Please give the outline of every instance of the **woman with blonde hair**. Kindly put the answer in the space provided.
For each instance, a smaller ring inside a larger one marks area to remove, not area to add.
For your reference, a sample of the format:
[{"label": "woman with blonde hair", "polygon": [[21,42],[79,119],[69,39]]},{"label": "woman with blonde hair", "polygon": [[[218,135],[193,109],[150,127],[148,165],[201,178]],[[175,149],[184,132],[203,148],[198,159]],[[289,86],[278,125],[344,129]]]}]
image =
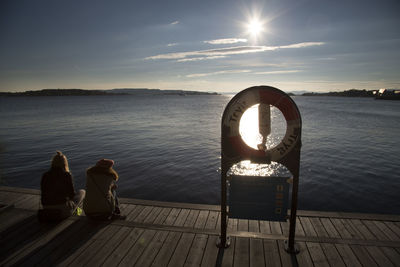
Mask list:
[{"label": "woman with blonde hair", "polygon": [[[43,207],[43,209],[48,212],[41,212],[44,214],[41,219],[46,220],[46,219],[51,220],[62,219],[70,216],[77,207],[82,204],[82,202],[85,196],[85,190],[80,189],[77,193],[75,190],[72,175],[69,169],[67,158],[60,151],[56,151],[56,155],[53,156],[51,163],[51,168],[43,174],[41,182],[41,200]],[[49,218],[42,218],[47,216]]]}]

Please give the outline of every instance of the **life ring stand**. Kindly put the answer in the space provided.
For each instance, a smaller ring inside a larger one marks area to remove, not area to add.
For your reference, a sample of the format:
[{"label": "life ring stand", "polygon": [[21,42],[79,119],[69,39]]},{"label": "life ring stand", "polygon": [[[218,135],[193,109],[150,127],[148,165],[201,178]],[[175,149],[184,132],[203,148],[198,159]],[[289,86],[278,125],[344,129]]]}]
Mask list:
[{"label": "life ring stand", "polygon": [[[273,161],[277,162],[291,151],[298,141],[300,137],[301,129],[301,117],[298,108],[292,99],[284,92],[276,88],[268,86],[255,86],[244,90],[235,96],[228,104],[223,116],[224,120],[222,123],[223,129],[222,133],[228,140],[227,149],[224,154],[229,158],[231,157],[235,158],[238,156],[243,159],[249,159],[254,162],[268,162]],[[284,137],[278,145],[268,150],[257,150],[247,145],[242,138],[239,132],[240,119],[245,111],[252,106],[260,103],[272,105],[281,111],[286,121],[286,132]]]}]

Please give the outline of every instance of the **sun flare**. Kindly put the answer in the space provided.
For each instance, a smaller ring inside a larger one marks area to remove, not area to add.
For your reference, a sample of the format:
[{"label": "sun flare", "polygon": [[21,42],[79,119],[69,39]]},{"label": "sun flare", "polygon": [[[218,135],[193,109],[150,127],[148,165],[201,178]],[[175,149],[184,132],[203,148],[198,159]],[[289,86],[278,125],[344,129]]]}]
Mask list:
[{"label": "sun flare", "polygon": [[247,25],[247,29],[248,33],[254,37],[258,37],[264,30],[264,23],[258,19],[256,18],[254,18],[250,20]]}]

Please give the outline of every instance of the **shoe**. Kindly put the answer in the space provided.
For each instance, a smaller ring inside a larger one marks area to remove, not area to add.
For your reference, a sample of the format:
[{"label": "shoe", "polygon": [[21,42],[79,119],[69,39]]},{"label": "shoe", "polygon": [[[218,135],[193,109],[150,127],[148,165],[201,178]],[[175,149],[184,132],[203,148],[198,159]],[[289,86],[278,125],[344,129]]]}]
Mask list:
[{"label": "shoe", "polygon": [[111,219],[118,220],[125,220],[126,218],[126,216],[124,215],[114,213],[111,217]]},{"label": "shoe", "polygon": [[119,207],[115,207],[114,213],[117,214],[121,214],[120,208]]}]

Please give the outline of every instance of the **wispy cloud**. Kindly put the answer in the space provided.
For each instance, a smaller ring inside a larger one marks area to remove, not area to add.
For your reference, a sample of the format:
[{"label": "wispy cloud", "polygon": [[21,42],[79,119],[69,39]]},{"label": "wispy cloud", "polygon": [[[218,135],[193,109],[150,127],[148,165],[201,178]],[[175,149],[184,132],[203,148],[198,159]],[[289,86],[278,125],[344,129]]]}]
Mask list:
[{"label": "wispy cloud", "polygon": [[282,74],[297,73],[302,71],[300,70],[281,70],[279,71],[274,71],[258,72],[253,73],[256,74],[267,75],[274,74]]},{"label": "wispy cloud", "polygon": [[227,74],[247,73],[251,71],[249,70],[224,70],[226,71],[221,71],[206,73],[202,73],[186,75],[186,77],[190,78],[197,77],[201,77],[214,75]]},{"label": "wispy cloud", "polygon": [[324,45],[324,42],[303,42],[305,43],[300,43],[282,46],[241,46],[224,48],[216,49],[204,50],[183,52],[173,53],[160,54],[155,56],[146,57],[145,59],[151,59],[155,60],[162,59],[181,59],[189,57],[201,57],[220,56],[224,56],[242,54],[262,52],[268,51],[272,51],[280,49],[287,49],[302,48],[307,47]]},{"label": "wispy cloud", "polygon": [[174,25],[179,24],[179,21],[177,20],[175,21],[170,23],[170,25]]},{"label": "wispy cloud", "polygon": [[225,56],[209,56],[207,57],[200,57],[186,58],[177,60],[177,62],[188,62],[197,61],[207,60],[223,58],[227,57]]},{"label": "wispy cloud", "polygon": [[178,43],[171,43],[167,44],[168,47],[170,47],[178,45]]},{"label": "wispy cloud", "polygon": [[231,44],[243,42],[247,42],[247,39],[233,38],[227,38],[223,39],[219,39],[204,41],[204,43],[207,43],[215,45],[222,44]]}]

